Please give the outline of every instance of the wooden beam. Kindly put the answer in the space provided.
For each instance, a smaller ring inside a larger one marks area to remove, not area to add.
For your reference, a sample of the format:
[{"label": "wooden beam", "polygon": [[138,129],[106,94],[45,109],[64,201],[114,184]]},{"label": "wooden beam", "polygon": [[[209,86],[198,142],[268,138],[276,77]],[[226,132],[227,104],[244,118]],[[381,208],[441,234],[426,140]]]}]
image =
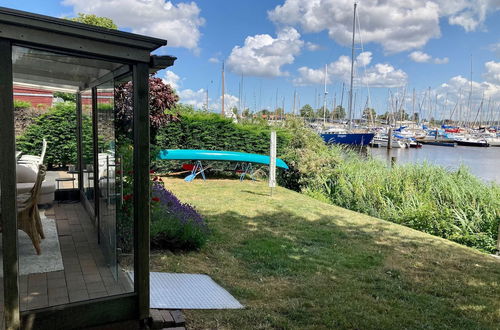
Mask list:
[{"label": "wooden beam", "polygon": [[86,39],[101,40],[106,42],[124,45],[151,50],[167,44],[166,40],[151,37],[142,35],[85,24],[68,20],[8,8],[0,7],[0,22],[27,27],[37,30],[42,30],[50,32],[48,33],[71,35]]},{"label": "wooden beam", "polygon": [[144,63],[138,63],[133,66],[133,96],[134,108],[133,121],[134,143],[134,214],[134,290],[138,295],[139,319],[145,319],[149,317],[149,303],[150,295],[149,274],[150,232],[149,228],[150,220],[150,192],[149,177],[150,159],[149,151],[150,133],[149,129],[150,125],[149,120],[149,76],[148,72],[149,68],[148,64]]},{"label": "wooden beam", "polygon": [[14,122],[13,89],[12,56],[12,45],[8,40],[0,39],[0,63],[2,63],[0,71],[0,119],[0,155],[2,155],[2,160],[0,163],[0,188],[1,192],[0,199],[2,230],[3,272],[4,307],[5,329],[19,329],[20,325],[20,316],[18,270],[18,241],[16,193],[16,176],[15,139]]},{"label": "wooden beam", "polygon": [[100,207],[99,198],[100,194],[99,189],[99,165],[98,152],[99,154],[98,145],[98,115],[97,92],[97,88],[95,87],[91,89],[92,93],[92,130],[93,144],[92,142],[93,150],[93,197],[94,219],[94,224],[96,224],[97,230],[97,237],[99,245],[100,243],[100,235],[101,231],[100,224],[100,215],[99,211]]},{"label": "wooden beam", "polygon": [[41,330],[63,329],[67,330],[84,328],[128,320],[137,319],[137,299],[136,294],[127,294],[118,296],[108,297],[57,306],[36,310],[21,313],[22,329],[30,330],[33,329]]},{"label": "wooden beam", "polygon": [[[82,101],[81,92],[77,92],[76,95],[76,126],[77,148],[77,161],[76,168],[78,171],[78,189],[82,195],[84,187],[83,182],[84,178],[83,171],[83,156],[82,133]],[[82,200],[82,198],[79,199]]]},{"label": "wooden beam", "polygon": [[53,51],[62,50],[75,52],[76,54],[100,56],[112,60],[118,60],[146,62],[148,63],[150,59],[150,51],[142,49],[125,46],[108,42],[88,39],[76,36],[55,33],[43,30],[37,30],[22,26],[16,26],[4,23],[0,23],[0,29],[2,37],[14,40],[16,41],[16,45],[27,46],[31,45],[45,47],[49,45]]}]

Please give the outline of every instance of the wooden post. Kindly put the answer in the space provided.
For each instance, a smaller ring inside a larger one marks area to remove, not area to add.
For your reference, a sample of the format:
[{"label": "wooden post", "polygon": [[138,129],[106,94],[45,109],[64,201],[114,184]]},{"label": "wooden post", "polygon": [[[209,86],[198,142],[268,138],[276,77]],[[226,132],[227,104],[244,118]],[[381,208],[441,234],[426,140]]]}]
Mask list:
[{"label": "wooden post", "polygon": [[149,318],[150,288],[149,268],[150,254],[150,186],[149,170],[150,164],[149,145],[150,141],[149,104],[148,100],[149,94],[149,84],[148,80],[149,74],[149,68],[147,63],[138,63],[133,66],[133,93],[134,111],[133,115],[134,149],[134,176],[133,188],[134,216],[134,289],[138,296],[138,315],[140,319],[144,319]]},{"label": "wooden post", "polygon": [[392,127],[390,127],[388,133],[388,142],[387,149],[392,149],[392,131],[393,131]]},{"label": "wooden post", "polygon": [[397,161],[397,157],[393,156],[392,158],[391,156],[391,167],[394,167],[396,165]]},{"label": "wooden post", "polygon": [[2,228],[3,271],[4,309],[5,329],[20,329],[20,315],[18,269],[18,239],[17,216],[16,193],[16,167],[13,94],[12,44],[8,41],[4,39],[0,39],[0,63],[2,63],[2,67],[0,71],[0,119],[0,153],[2,157],[0,164],[0,188],[1,192],[0,201]]},{"label": "wooden post", "polygon": [[498,227],[498,232],[497,247],[497,255],[500,255],[500,223]]},{"label": "wooden post", "polygon": [[76,169],[78,172],[78,188],[80,192],[80,196],[84,195],[83,174],[83,156],[82,133],[82,98],[81,91],[76,93],[76,119],[77,121],[76,126],[77,130],[76,134],[77,138],[77,160]]},{"label": "wooden post", "polygon": [[269,180],[269,185],[271,193],[271,197],[276,184],[276,135],[276,131],[272,131],[271,134],[270,147],[270,151]]}]

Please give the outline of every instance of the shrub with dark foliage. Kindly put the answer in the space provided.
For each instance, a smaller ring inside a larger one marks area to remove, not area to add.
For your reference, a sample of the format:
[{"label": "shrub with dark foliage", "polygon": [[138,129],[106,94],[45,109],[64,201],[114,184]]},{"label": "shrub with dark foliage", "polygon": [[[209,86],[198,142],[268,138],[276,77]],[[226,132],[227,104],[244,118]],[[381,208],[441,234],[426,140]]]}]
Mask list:
[{"label": "shrub with dark foliage", "polygon": [[[174,116],[165,112],[165,111],[174,107],[180,98],[177,95],[170,85],[166,84],[159,78],[150,76],[149,81],[149,105],[151,132],[151,138],[153,142],[157,131],[172,120]],[[133,126],[131,125],[133,118],[133,86],[132,82],[127,82],[115,88],[115,107],[117,123],[117,127],[127,128],[127,131],[119,132],[128,137]]]}]

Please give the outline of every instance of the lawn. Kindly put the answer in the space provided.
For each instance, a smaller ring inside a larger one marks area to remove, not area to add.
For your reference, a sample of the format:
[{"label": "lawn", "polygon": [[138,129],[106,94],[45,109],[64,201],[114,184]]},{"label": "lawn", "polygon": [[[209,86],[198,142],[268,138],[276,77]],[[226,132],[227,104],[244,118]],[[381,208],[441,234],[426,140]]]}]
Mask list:
[{"label": "lawn", "polygon": [[152,271],[201,273],[207,274],[233,294],[246,308],[242,310],[204,311],[185,311],[188,327],[194,329],[404,329],[500,329],[500,260],[467,247],[411,229],[324,203],[289,190],[278,188],[272,198],[265,183],[231,180],[196,180],[189,184],[180,179],[165,179],[166,187],[172,191],[184,202],[191,203],[204,215],[212,231],[211,238],[201,251],[185,253],[155,252],[152,256]]}]

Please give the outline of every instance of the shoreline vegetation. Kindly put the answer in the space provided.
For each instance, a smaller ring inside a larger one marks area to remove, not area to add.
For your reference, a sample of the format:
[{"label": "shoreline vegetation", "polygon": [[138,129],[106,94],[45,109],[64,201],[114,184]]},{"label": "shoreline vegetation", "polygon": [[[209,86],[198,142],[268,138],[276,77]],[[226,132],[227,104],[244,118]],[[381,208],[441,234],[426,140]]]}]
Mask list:
[{"label": "shoreline vegetation", "polygon": [[[230,119],[221,117],[217,114],[197,111],[182,105],[173,110],[179,119],[161,128],[156,138],[155,149],[195,149],[226,150],[268,154],[270,131],[276,129],[278,137],[278,154],[291,168],[287,171],[279,171],[278,183],[284,187],[341,207],[403,225],[471,247],[487,253],[495,253],[500,219],[500,186],[483,182],[463,167],[453,171],[440,166],[426,163],[389,166],[383,161],[364,156],[340,146],[327,146],[319,135],[298,118],[288,118],[284,122],[272,125],[265,121],[244,119],[237,123]],[[164,173],[179,168],[179,162],[165,161],[155,161],[155,167]],[[218,164],[221,170],[225,164]],[[259,173],[266,174],[265,169]]]}]

